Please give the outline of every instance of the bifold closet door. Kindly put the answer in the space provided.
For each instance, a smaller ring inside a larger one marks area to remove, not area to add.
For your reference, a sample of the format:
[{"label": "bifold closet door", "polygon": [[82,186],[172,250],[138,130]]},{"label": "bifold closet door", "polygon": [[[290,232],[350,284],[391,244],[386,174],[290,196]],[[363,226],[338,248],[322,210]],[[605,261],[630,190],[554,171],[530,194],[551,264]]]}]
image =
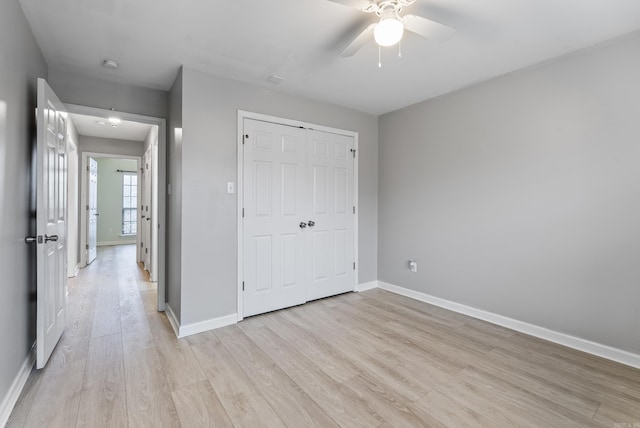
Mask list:
[{"label": "bifold closet door", "polygon": [[248,119],[244,119],[243,235],[243,317],[297,305],[307,301],[354,290],[354,222],[353,137]]},{"label": "bifold closet door", "polygon": [[244,317],[300,304],[306,302],[306,289],[303,278],[305,260],[303,248],[306,230],[299,228],[306,210],[305,198],[307,130],[259,121],[245,119],[244,124],[244,248]]}]

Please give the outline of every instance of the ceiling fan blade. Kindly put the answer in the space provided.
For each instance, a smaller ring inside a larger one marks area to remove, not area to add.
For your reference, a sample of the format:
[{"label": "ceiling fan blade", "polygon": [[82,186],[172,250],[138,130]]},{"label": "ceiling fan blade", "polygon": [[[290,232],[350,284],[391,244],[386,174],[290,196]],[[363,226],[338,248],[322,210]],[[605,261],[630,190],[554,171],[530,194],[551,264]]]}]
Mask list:
[{"label": "ceiling fan blade", "polygon": [[378,23],[373,23],[368,26],[346,47],[341,51],[340,56],[345,57],[350,57],[354,55],[364,44],[373,39],[374,28]]},{"label": "ceiling fan blade", "polygon": [[455,29],[431,20],[415,15],[405,15],[402,20],[405,28],[406,29],[423,37],[436,41],[444,41],[451,37],[456,30]]},{"label": "ceiling fan blade", "polygon": [[362,10],[366,10],[370,8],[372,4],[370,0],[328,0],[337,3],[357,9]]}]

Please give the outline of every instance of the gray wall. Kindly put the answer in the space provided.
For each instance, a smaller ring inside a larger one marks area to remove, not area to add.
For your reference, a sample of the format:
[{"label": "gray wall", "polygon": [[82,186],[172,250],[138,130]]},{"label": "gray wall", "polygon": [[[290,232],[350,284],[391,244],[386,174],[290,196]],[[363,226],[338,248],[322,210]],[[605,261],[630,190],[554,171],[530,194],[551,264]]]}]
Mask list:
[{"label": "gray wall", "polygon": [[79,151],[82,153],[88,152],[130,156],[142,156],[144,153],[144,142],[94,137],[89,137],[81,135],[79,137]]},{"label": "gray wall", "polygon": [[168,226],[167,241],[167,287],[166,300],[177,318],[178,322],[181,322],[181,268],[182,242],[182,190],[181,185],[182,171],[182,69],[176,79],[169,95],[170,101],[170,109],[167,132],[168,138],[167,156],[168,160],[168,175],[167,180],[172,192],[168,195],[167,208],[167,222]]},{"label": "gray wall", "polygon": [[116,170],[137,171],[138,163],[136,159],[108,158],[97,158],[98,172],[98,211],[100,215],[97,222],[97,244],[131,243],[136,241],[135,234],[131,236],[122,236],[122,216],[123,194],[123,174]]},{"label": "gray wall", "polygon": [[181,275],[182,313],[181,324],[187,324],[236,313],[236,247],[236,197],[226,193],[226,182],[237,180],[237,109],[245,110],[350,130],[359,132],[359,198],[360,210],[359,219],[360,233],[359,249],[360,283],[377,279],[376,259],[377,255],[378,157],[378,117],[335,106],[282,94],[236,82],[217,78],[184,67],[183,72],[183,100],[182,191],[182,271]]},{"label": "gray wall", "polygon": [[53,68],[49,69],[49,81],[50,85],[59,98],[65,103],[101,108],[156,117],[166,118],[168,114],[168,93],[164,91],[114,83],[81,74],[63,71]]},{"label": "gray wall", "polygon": [[0,284],[0,382],[0,402],[2,402],[26,358],[35,340],[35,321],[36,317],[35,296],[36,291],[35,274],[35,246],[24,245],[24,236],[35,234],[35,190],[31,175],[35,133],[36,81],[37,77],[47,78],[47,66],[17,0],[0,2],[0,202],[0,252],[0,270],[2,277]]},{"label": "gray wall", "polygon": [[[640,351],[640,112],[640,33],[628,37],[380,117],[380,215],[379,274],[380,280],[632,352]],[[411,257],[419,261],[418,273],[411,273],[406,264]]]}]

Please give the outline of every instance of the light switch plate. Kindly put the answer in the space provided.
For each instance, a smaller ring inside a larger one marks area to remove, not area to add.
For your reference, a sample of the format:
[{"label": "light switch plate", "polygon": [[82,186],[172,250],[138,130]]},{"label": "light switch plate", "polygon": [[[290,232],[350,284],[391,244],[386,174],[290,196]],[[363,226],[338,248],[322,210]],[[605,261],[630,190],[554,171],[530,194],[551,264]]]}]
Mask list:
[{"label": "light switch plate", "polygon": [[228,182],[227,185],[227,193],[230,194],[235,194],[235,183],[233,182]]}]

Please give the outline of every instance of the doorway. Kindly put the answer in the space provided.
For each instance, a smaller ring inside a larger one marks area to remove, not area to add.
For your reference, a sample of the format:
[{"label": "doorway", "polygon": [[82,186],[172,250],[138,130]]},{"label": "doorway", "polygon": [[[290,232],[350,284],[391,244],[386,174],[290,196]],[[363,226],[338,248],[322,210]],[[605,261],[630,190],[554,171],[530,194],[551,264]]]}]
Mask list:
[{"label": "doorway", "polygon": [[[78,232],[78,247],[70,264],[75,262],[80,267],[87,266],[98,253],[94,247],[110,245],[130,244],[135,245],[135,260],[148,272],[149,280],[157,285],[157,310],[165,311],[165,274],[163,270],[165,245],[165,213],[166,195],[159,190],[166,188],[166,154],[165,119],[75,105],[66,105],[76,129],[78,144],[78,196],[75,203],[70,199],[69,207],[77,207],[78,221],[76,228]],[[108,190],[98,191],[95,208],[91,206],[91,189],[92,161],[96,164],[97,189],[105,178],[109,181]],[[95,233],[93,246],[90,226],[94,219]]]},{"label": "doorway", "polygon": [[[140,203],[145,192],[142,182],[143,175],[141,171],[142,158],[138,156],[115,155],[106,153],[82,152],[82,188],[80,206],[83,212],[81,228],[84,229],[81,237],[84,242],[83,261],[84,266],[91,264],[97,257],[97,246],[134,245],[136,250],[131,262],[142,263],[144,250],[156,252],[155,244],[146,240],[143,228],[146,224]],[[152,277],[149,265],[143,266],[149,273],[150,278]],[[157,199],[151,195],[145,195],[146,200]]]}]

